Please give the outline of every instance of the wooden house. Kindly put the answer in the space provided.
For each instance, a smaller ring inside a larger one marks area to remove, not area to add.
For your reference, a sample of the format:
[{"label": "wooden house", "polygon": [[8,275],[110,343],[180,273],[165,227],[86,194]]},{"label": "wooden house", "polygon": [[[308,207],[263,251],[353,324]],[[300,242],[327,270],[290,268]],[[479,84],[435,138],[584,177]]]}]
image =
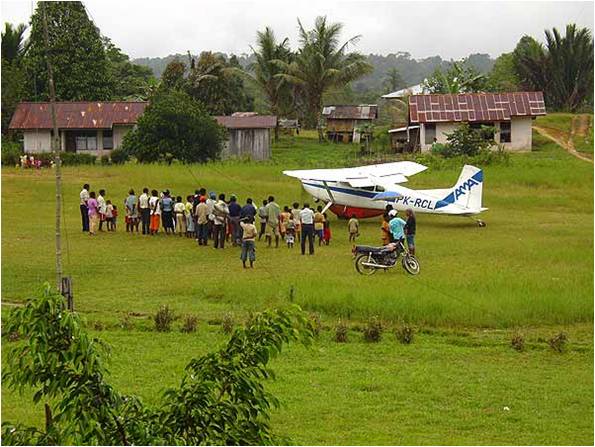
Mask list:
[{"label": "wooden house", "polygon": [[378,105],[361,105],[357,106],[349,105],[330,105],[323,108],[322,114],[326,121],[326,135],[329,141],[351,143],[349,142],[359,143],[362,131],[362,128],[373,123],[378,117]]},{"label": "wooden house", "polygon": [[242,158],[246,157],[257,161],[270,159],[271,155],[271,129],[275,129],[277,122],[277,117],[268,115],[258,115],[254,113],[237,113],[230,116],[215,116],[217,123],[227,129],[227,140],[224,148],[222,152],[222,158],[231,158],[235,157]]}]

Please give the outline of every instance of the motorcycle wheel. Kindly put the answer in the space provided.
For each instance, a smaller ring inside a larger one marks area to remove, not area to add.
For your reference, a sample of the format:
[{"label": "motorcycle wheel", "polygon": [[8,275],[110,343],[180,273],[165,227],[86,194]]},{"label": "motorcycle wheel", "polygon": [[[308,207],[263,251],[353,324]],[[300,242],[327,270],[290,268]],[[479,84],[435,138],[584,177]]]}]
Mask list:
[{"label": "motorcycle wheel", "polygon": [[419,273],[420,269],[420,265],[418,260],[412,255],[405,255],[402,260],[402,264],[404,269],[410,274],[412,275],[416,275]]},{"label": "motorcycle wheel", "polygon": [[364,265],[363,264],[363,263],[368,261],[368,255],[364,254],[361,254],[356,257],[355,262],[355,267],[358,273],[362,274],[363,275],[371,275],[375,273],[376,272],[376,268]]}]

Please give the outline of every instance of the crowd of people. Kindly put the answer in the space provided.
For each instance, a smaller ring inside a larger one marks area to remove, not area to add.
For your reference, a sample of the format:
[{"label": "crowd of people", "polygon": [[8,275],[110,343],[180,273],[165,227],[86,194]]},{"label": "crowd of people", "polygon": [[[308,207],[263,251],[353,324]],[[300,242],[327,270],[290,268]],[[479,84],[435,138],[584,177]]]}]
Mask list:
[{"label": "crowd of people", "polygon": [[[136,195],[134,189],[130,189],[123,203],[126,232],[154,236],[162,230],[166,234],[195,239],[199,246],[208,246],[211,241],[215,249],[223,249],[226,243],[241,247],[241,258],[244,267],[253,267],[255,260],[255,243],[264,237],[268,247],[279,247],[282,242],[289,248],[293,248],[296,242],[300,243],[302,256],[306,253],[306,244],[310,255],[314,254],[315,240],[321,246],[330,244],[331,238],[330,220],[320,205],[314,211],[307,202],[301,206],[297,201],[290,206],[280,207],[271,195],[257,208],[251,198],[247,198],[243,206],[239,203],[236,195],[232,194],[227,201],[225,193],[217,194],[202,188],[185,197],[172,195],[169,190],[159,191],[145,187],[140,195]],[[83,231],[93,236],[102,231],[115,232],[117,228],[118,208],[111,200],[106,200],[106,190],[90,191],[90,184],[85,184],[80,193],[80,208]],[[391,205],[387,205],[381,227],[383,244],[406,239],[409,251],[415,253],[416,220],[412,210],[406,210],[406,220],[401,219]],[[359,235],[359,220],[352,214],[347,224],[350,242],[354,243]]]},{"label": "crowd of people", "polygon": [[[202,188],[185,197],[172,195],[169,190],[160,191],[144,188],[139,196],[131,188],[123,204],[126,232],[154,236],[161,231],[166,234],[195,239],[199,246],[213,245],[215,249],[223,249],[226,243],[242,247],[241,259],[245,267],[255,265],[255,242],[264,238],[268,247],[279,247],[282,243],[292,249],[298,242],[301,247],[301,253],[313,255],[316,239],[319,246],[330,244],[332,236],[329,220],[321,205],[313,210],[307,202],[301,205],[297,202],[282,208],[277,204],[274,197],[270,196],[257,207],[249,197],[242,206],[238,201],[237,196],[232,194],[227,201],[225,193],[217,195]],[[89,184],[84,184],[80,194],[80,208],[83,231],[93,236],[102,231],[116,232],[119,210],[115,203],[106,198],[106,192],[103,188],[97,193],[91,189]],[[350,242],[359,235],[359,222],[353,216],[348,224]]]}]

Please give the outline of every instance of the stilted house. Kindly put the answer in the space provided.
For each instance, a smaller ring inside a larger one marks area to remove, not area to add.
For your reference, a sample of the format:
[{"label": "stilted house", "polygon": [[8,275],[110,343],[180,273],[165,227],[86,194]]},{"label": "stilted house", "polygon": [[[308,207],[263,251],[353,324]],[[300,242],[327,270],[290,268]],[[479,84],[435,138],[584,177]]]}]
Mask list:
[{"label": "stilted house", "polygon": [[[108,101],[97,102],[55,102],[56,119],[62,151],[92,154],[98,156],[106,154],[120,146],[126,133],[134,127],[147,106],[148,102]],[[9,125],[9,131],[15,132],[19,131],[23,133],[24,151],[30,153],[50,152],[53,129],[49,102],[21,102],[17,107]]]},{"label": "stilted house", "polygon": [[323,108],[322,114],[326,120],[326,136],[331,141],[349,143],[360,143],[361,133],[371,133],[370,127],[378,117],[378,105],[360,105],[356,106],[350,105],[330,105]]},{"label": "stilted house", "polygon": [[226,128],[228,136],[222,154],[223,158],[239,157],[240,158],[246,157],[257,161],[270,159],[271,155],[271,129],[275,129],[277,122],[277,117],[268,115],[259,115],[251,113],[236,113],[230,116],[216,116],[217,123]]}]

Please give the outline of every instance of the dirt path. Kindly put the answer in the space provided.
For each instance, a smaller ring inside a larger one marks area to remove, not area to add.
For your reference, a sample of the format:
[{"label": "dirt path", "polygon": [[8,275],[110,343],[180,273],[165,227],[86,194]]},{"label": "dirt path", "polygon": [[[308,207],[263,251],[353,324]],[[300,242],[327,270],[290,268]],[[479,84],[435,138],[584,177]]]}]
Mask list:
[{"label": "dirt path", "polygon": [[555,129],[542,127],[533,125],[533,128],[540,134],[553,141],[575,157],[593,164],[593,159],[587,155],[579,152],[575,150],[573,139],[575,135],[584,136],[588,130],[589,126],[589,117],[586,115],[580,115],[573,118],[570,135]]}]

